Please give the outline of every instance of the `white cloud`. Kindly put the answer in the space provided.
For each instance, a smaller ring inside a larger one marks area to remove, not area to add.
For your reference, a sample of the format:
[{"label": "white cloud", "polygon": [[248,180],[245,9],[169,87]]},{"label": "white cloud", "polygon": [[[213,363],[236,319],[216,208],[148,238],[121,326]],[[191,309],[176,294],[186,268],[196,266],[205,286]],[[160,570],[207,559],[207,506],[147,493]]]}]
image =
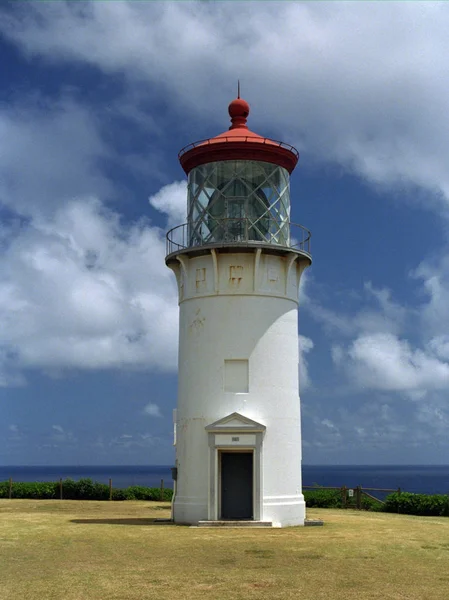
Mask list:
[{"label": "white cloud", "polygon": [[449,363],[441,361],[436,357],[422,349],[412,347],[408,341],[399,339],[391,334],[378,333],[360,336],[351,343],[344,354],[341,348],[337,357],[339,365],[343,363],[349,377],[363,388],[382,390],[410,392],[425,392],[429,390],[441,390],[449,387]]},{"label": "white cloud", "polygon": [[162,439],[149,433],[142,434],[131,435],[127,434],[123,434],[117,437],[113,438],[109,441],[108,446],[112,448],[127,449],[134,447],[141,448],[151,447],[162,443]]},{"label": "white cloud", "polygon": [[308,370],[308,365],[305,356],[307,354],[312,350],[314,346],[313,341],[309,338],[303,335],[299,335],[299,374],[300,388],[302,391],[309,387],[311,383]]},{"label": "white cloud", "polygon": [[51,441],[49,447],[57,447],[59,443],[68,444],[72,444],[76,443],[77,439],[74,434],[70,431],[66,431],[61,425],[57,424],[52,426],[52,433],[50,437]]},{"label": "white cloud", "polygon": [[321,422],[321,424],[330,429],[335,430],[337,429],[334,423],[328,419],[323,419]]},{"label": "white cloud", "polygon": [[449,250],[440,250],[438,260],[430,261],[423,261],[410,275],[422,283],[422,295],[427,299],[421,305],[419,314],[422,328],[427,332],[428,336],[435,336],[439,338],[441,344],[441,334],[449,329]]},{"label": "white cloud", "polygon": [[8,206],[17,213],[29,216],[47,215],[67,201],[88,195],[113,195],[113,189],[109,181],[102,174],[98,167],[98,162],[111,157],[111,153],[99,135],[97,122],[92,111],[67,98],[53,103],[35,98],[30,98],[27,103],[16,102],[13,108],[0,107],[0,203]]},{"label": "white cloud", "polygon": [[38,216],[20,228],[8,241],[0,258],[0,345],[5,351],[1,354],[4,370],[31,368],[49,369],[154,368],[171,371],[176,368],[177,325],[178,321],[177,294],[172,274],[164,263],[165,246],[162,232],[144,222],[124,225],[117,214],[106,209],[97,199],[85,199],[66,203],[50,217]]},{"label": "white cloud", "polygon": [[325,161],[334,161],[378,183],[421,186],[449,197],[449,177],[446,166],[449,158],[449,131],[445,125],[446,108],[449,98],[447,84],[449,65],[444,58],[449,52],[449,11],[446,3],[373,3],[369,4],[325,3],[262,3],[255,14],[252,5],[240,4],[237,11],[234,4],[186,3],[116,3],[106,5],[95,3],[36,4],[4,11],[0,23],[3,34],[16,43],[28,55],[39,55],[51,62],[78,61],[91,64],[107,73],[120,73],[158,88],[161,96],[184,113],[195,113],[198,119],[225,118],[219,108],[231,93],[230,84],[238,73],[245,85],[243,89],[256,110],[254,124],[264,121],[277,136],[285,132],[289,139]]},{"label": "white cloud", "polygon": [[152,417],[161,417],[162,415],[159,406],[155,404],[150,402],[144,407],[143,412],[146,415]]},{"label": "white cloud", "polygon": [[149,204],[162,213],[167,215],[168,219],[167,227],[171,228],[186,222],[187,191],[187,181],[177,181],[163,187],[155,194],[149,198]]},{"label": "white cloud", "polygon": [[[409,275],[421,284],[420,296],[426,298],[420,305],[413,307],[399,304],[393,300],[390,290],[374,288],[370,283],[365,284],[366,299],[375,299],[374,306],[365,306],[350,317],[333,311],[321,310],[318,303],[310,303],[308,310],[327,327],[331,324],[345,322],[352,324],[352,329],[333,328],[334,333],[340,334],[340,340],[332,344],[331,353],[334,364],[358,388],[406,393],[408,398],[418,402],[433,392],[431,401],[438,404],[442,398],[442,394],[449,384],[449,337],[445,332],[449,327],[449,258],[444,255],[435,265],[425,261]],[[343,344],[341,338],[342,332],[352,340]],[[319,312],[314,312],[317,305]]]},{"label": "white cloud", "polygon": [[[363,293],[346,291],[345,296],[347,302],[352,294],[356,297],[357,305],[350,313],[348,309],[344,310],[330,309],[320,304],[319,297],[323,291],[315,287],[312,300],[306,293],[302,294],[302,303],[309,315],[321,324],[328,333],[346,337],[352,337],[361,334],[381,332],[399,334],[406,326],[411,317],[416,317],[418,311],[408,306],[402,306],[393,300],[391,291],[386,288],[375,288],[369,281],[364,284]],[[313,281],[309,276],[309,286]]]},{"label": "white cloud", "polygon": [[443,334],[444,335],[437,336],[431,339],[428,345],[430,351],[436,355],[439,358],[443,360],[449,361],[449,335]]}]

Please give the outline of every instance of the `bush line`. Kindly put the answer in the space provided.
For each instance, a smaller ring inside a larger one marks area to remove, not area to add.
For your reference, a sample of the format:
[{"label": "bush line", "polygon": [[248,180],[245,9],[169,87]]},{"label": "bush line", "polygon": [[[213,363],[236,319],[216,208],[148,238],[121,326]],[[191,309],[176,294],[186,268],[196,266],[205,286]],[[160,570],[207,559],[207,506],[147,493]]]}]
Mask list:
[{"label": "bush line", "polygon": [[[341,490],[320,489],[318,486],[316,490],[304,490],[304,497],[306,502],[306,506],[310,508],[342,508],[342,494]],[[381,511],[383,507],[382,503],[375,500],[364,495],[362,495],[361,506],[363,510],[377,511]],[[353,507],[348,504],[348,508]]]},{"label": "bush line", "polygon": [[[362,495],[362,509],[366,510],[384,512],[396,513],[421,516],[449,516],[449,495],[430,495],[405,492],[399,493],[395,492],[388,495],[383,504],[369,497]],[[314,507],[319,508],[342,508],[342,498],[340,490],[329,490],[317,488],[316,490],[304,490],[304,496],[306,501],[306,505],[310,508]]]},{"label": "bush line", "polygon": [[[449,495],[429,495],[404,492],[400,493],[395,493],[388,494],[384,504],[366,496],[362,496],[362,509],[366,510],[398,513],[403,514],[423,516],[449,516]],[[110,491],[108,485],[95,482],[88,478],[77,480],[65,479],[62,483],[62,491],[63,499],[72,500],[109,500]],[[12,488],[12,499],[60,499],[60,482],[14,482]],[[341,490],[320,489],[303,491],[307,507],[312,508],[342,508]],[[161,489],[155,487],[131,486],[124,489],[112,489],[112,501],[135,500],[161,501]],[[9,498],[9,481],[0,482],[0,498]],[[163,493],[163,501],[170,501],[174,492],[170,489],[164,488]]]},{"label": "bush line", "polygon": [[[110,491],[108,485],[95,482],[88,478],[84,478],[77,481],[66,479],[62,481],[62,493],[63,499],[70,500],[109,500]],[[60,483],[59,482],[13,482],[12,491],[12,498],[19,499],[60,499]],[[112,489],[112,500],[146,500],[161,501],[161,489],[141,486],[131,486],[124,489]],[[9,498],[9,481],[0,482],[0,498]],[[172,498],[173,490],[164,488],[163,493],[163,501],[170,501]]]}]

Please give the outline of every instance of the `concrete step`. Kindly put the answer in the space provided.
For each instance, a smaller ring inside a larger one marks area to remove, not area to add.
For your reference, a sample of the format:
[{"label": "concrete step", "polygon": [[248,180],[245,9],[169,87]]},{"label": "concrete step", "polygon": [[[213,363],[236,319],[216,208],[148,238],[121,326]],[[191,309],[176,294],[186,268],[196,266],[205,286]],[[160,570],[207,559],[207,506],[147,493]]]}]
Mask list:
[{"label": "concrete step", "polygon": [[304,522],[304,526],[323,526],[324,524],[323,520],[317,519],[306,519]]},{"label": "concrete step", "polygon": [[227,520],[209,521],[198,521],[198,527],[223,527],[227,528],[244,527],[250,527],[254,528],[261,527],[272,527],[272,522],[263,521],[247,520]]}]

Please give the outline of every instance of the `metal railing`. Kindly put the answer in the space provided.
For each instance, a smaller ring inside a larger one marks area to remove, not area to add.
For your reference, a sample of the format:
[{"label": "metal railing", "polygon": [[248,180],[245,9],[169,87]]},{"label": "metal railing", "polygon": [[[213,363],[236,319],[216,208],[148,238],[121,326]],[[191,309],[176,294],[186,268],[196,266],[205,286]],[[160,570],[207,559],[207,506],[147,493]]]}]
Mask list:
[{"label": "metal railing", "polygon": [[254,142],[259,144],[274,145],[292,152],[299,159],[299,153],[297,149],[289,144],[268,138],[263,138],[252,136],[221,136],[217,138],[210,138],[194,142],[182,148],[178,154],[178,160],[187,152],[199,146],[212,145],[222,142]]},{"label": "metal railing", "polygon": [[248,218],[229,218],[225,219],[211,218],[207,220],[188,222],[177,226],[168,231],[166,235],[166,254],[169,255],[190,248],[206,246],[235,245],[239,246],[264,245],[271,245],[304,252],[310,255],[311,232],[301,225],[288,222],[280,223],[271,221],[265,218],[254,221]]}]

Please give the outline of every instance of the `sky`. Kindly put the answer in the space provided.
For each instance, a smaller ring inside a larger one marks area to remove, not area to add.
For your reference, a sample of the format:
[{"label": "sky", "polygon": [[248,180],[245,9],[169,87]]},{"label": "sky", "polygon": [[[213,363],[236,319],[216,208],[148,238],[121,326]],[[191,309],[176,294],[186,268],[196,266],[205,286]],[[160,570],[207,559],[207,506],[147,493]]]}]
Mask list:
[{"label": "sky", "polygon": [[307,464],[449,464],[449,128],[446,109],[449,105],[449,5],[443,2],[384,3],[372,2],[200,2],[1,3],[0,21],[0,465],[173,464],[172,411],[176,404],[178,306],[174,276],[164,263],[166,229],[186,220],[186,179],[177,159],[178,150],[191,142],[219,134],[230,126],[227,105],[236,96],[237,78],[241,83],[241,94],[252,106],[248,124],[254,132],[295,145],[301,156],[291,179],[292,221],[311,229],[313,262],[303,281],[299,313],[303,462]]}]

